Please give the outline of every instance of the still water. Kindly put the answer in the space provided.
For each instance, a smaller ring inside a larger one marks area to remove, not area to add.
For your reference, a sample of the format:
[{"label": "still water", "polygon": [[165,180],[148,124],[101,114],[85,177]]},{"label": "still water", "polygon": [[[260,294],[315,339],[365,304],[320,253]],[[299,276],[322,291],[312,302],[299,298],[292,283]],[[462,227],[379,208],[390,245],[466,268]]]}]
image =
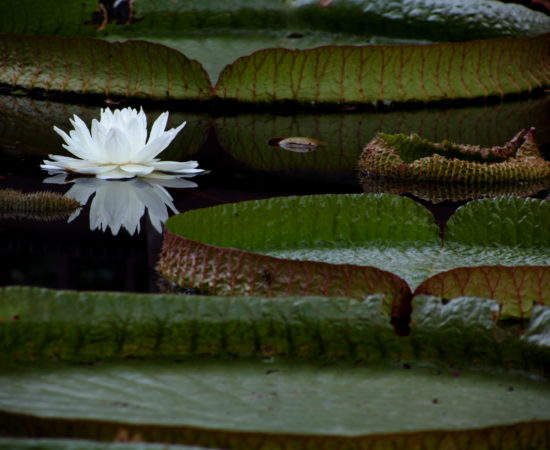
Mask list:
[{"label": "still water", "polygon": [[[355,171],[356,161],[364,145],[378,132],[415,132],[432,141],[447,139],[457,142],[487,146],[501,145],[523,127],[535,127],[541,149],[548,160],[550,144],[550,97],[458,108],[434,108],[412,111],[308,113],[289,114],[247,113],[220,116],[209,111],[187,112],[171,108],[156,109],[153,104],[145,107],[150,123],[164,110],[171,109],[170,128],[185,120],[189,123],[168,149],[159,155],[163,159],[182,161],[193,159],[209,173],[192,178],[185,187],[153,186],[131,182],[108,182],[92,186],[90,178],[66,183],[48,181],[48,174],[38,167],[49,153],[64,153],[61,139],[51,128],[56,125],[67,131],[71,128],[67,120],[75,113],[87,123],[99,115],[99,107],[0,95],[0,189],[12,188],[24,192],[51,191],[63,194],[79,188],[88,202],[75,217],[45,218],[15,216],[0,212],[0,255],[8,268],[0,271],[0,285],[22,284],[56,288],[157,292],[160,288],[155,268],[163,237],[146,212],[139,224],[140,231],[132,234],[123,228],[114,236],[108,219],[102,218],[104,231],[98,228],[97,208],[100,197],[121,214],[109,220],[119,220],[125,209],[125,200],[138,191],[148,193],[149,211],[160,208],[170,211],[170,205],[181,212],[223,203],[290,195],[363,192],[363,187]],[[309,152],[295,152],[267,145],[269,138],[307,136],[328,144],[321,149]],[[465,199],[433,202],[417,199],[430,209],[441,224]],[[548,195],[548,186],[538,186],[528,194],[542,198]],[[172,196],[173,203],[162,195],[163,188]]]}]

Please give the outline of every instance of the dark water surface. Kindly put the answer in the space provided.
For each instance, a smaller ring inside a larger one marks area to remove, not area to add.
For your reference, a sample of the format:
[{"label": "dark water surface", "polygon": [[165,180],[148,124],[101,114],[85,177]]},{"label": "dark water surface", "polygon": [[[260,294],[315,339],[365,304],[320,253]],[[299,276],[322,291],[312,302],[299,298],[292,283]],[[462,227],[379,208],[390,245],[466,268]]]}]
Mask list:
[{"label": "dark water surface", "polygon": [[[193,178],[199,187],[190,189],[168,189],[179,212],[224,203],[281,196],[332,193],[359,193],[364,191],[354,168],[362,147],[378,132],[416,132],[433,141],[446,139],[485,146],[501,145],[523,127],[536,126],[538,141],[547,159],[550,145],[550,97],[541,98],[489,105],[447,109],[428,109],[416,111],[279,115],[249,113],[218,117],[204,113],[171,112],[171,127],[187,119],[188,124],[171,146],[158,156],[170,160],[196,159],[210,173]],[[5,269],[0,272],[0,285],[22,284],[58,288],[154,292],[159,290],[155,267],[163,238],[144,216],[140,233],[132,236],[124,229],[115,236],[109,231],[90,230],[89,206],[73,221],[67,224],[67,218],[48,220],[14,218],[0,212],[0,253]],[[99,115],[99,107],[58,103],[5,96],[0,98],[0,189],[12,188],[25,192],[48,190],[64,194],[71,185],[42,183],[47,174],[38,167],[48,153],[62,153],[61,140],[51,127],[55,124],[69,131],[68,118],[77,113],[87,122]],[[286,136],[308,136],[327,143],[327,149],[306,153],[295,153],[265,145],[266,139]],[[441,223],[464,201],[448,201],[435,204],[422,200]],[[533,194],[539,198],[548,195],[548,186]],[[148,110],[150,123],[161,111]]]}]

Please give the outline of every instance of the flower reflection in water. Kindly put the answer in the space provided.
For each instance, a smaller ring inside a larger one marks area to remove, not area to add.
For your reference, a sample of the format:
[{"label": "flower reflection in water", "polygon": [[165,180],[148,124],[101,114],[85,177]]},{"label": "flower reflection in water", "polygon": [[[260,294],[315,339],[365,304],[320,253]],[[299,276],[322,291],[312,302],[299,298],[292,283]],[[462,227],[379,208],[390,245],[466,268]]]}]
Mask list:
[{"label": "flower reflection in water", "polygon": [[[169,214],[168,208],[174,212],[178,212],[173,203],[173,199],[165,188],[169,187],[178,188],[195,188],[197,184],[184,178],[161,179],[149,178],[133,178],[125,181],[113,180],[106,180],[93,177],[86,177],[67,180],[65,174],[61,173],[45,179],[44,183],[62,184],[73,183],[72,187],[65,193],[66,197],[74,199],[84,206],[93,195],[90,207],[90,229],[106,231],[109,227],[113,235],[117,235],[121,228],[125,228],[129,233],[133,234],[140,231],[140,220],[147,209],[150,222],[158,232],[162,232],[162,225],[167,219]],[[69,223],[81,213],[81,207],[69,217]]]}]

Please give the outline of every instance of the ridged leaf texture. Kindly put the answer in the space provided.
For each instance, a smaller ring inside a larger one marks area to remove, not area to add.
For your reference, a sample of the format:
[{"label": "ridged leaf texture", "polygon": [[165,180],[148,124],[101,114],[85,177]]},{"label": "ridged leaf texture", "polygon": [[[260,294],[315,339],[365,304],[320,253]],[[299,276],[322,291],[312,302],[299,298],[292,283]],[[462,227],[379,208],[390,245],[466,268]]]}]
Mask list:
[{"label": "ridged leaf texture", "polygon": [[379,133],[367,144],[360,157],[358,165],[360,170],[365,171],[367,175],[417,181],[430,181],[471,184],[493,184],[550,179],[550,163],[541,157],[534,136],[534,129],[519,131],[511,140],[503,145],[487,148],[474,145],[457,144],[447,141],[432,143],[414,133],[408,136],[404,134],[391,135]]},{"label": "ridged leaf texture", "polygon": [[424,102],[506,95],[519,92],[530,92],[548,85],[550,78],[550,60],[547,56],[550,43],[550,33],[533,38],[497,39],[457,43],[443,43],[427,45],[380,46],[331,46],[298,51],[285,49],[267,49],[239,59],[224,69],[220,75],[215,91],[219,98],[258,103],[270,103],[280,101],[292,101],[302,103],[361,103]]},{"label": "ridged leaf texture", "polygon": [[0,34],[0,83],[15,88],[34,89],[96,95],[163,99],[205,100],[211,97],[211,88],[208,76],[200,64],[165,46],[141,41],[131,41],[120,43],[113,43],[91,38],[75,38],[48,36],[36,36]]},{"label": "ridged leaf texture", "polygon": [[[472,449],[504,444],[542,448],[549,442],[548,383],[537,374],[547,369],[550,356],[546,343],[550,327],[548,308],[538,307],[522,332],[508,329],[498,321],[498,307],[493,301],[476,298],[461,298],[444,305],[435,297],[419,297],[414,300],[411,335],[398,338],[381,310],[381,296],[360,300],[320,298],[268,299],[61,291],[11,286],[0,290],[0,341],[3,351],[0,372],[0,433],[18,436],[176,443],[221,448],[334,448],[408,448],[419,443],[433,449]],[[44,440],[42,449],[63,442]],[[509,373],[502,371],[503,366],[526,370]],[[75,448],[90,448],[88,442],[74,442]],[[32,446],[33,442],[11,440],[15,445]],[[450,407],[454,414],[441,414]],[[2,439],[0,447],[11,441]]]},{"label": "ridged leaf texture", "polygon": [[[237,59],[222,70],[214,88],[202,65],[176,50],[159,44],[137,40],[110,42],[86,38],[0,34],[0,84],[15,89],[35,90],[141,98],[196,100],[220,99],[259,104],[294,102],[310,107],[316,104],[350,104],[387,105],[393,103],[421,103],[485,97],[503,97],[510,94],[539,92],[550,84],[550,61],[547,56],[550,45],[550,33],[538,36],[423,45],[331,45],[302,50],[279,48],[264,49]],[[209,63],[213,80],[217,73]]]},{"label": "ridged leaf texture", "polygon": [[245,0],[188,0],[184,3],[159,0],[137,0],[132,2],[104,3],[105,9],[101,10],[95,0],[83,0],[77,3],[70,0],[4,0],[0,6],[0,30],[15,33],[100,35],[107,33],[127,35],[190,31],[208,29],[267,30],[274,31],[284,29],[305,30],[316,29],[330,32],[364,34],[367,29],[369,34],[445,41],[539,34],[548,30],[550,19],[542,13],[517,5],[487,1],[441,0],[390,1],[384,0],[338,0],[324,7],[316,0],[257,0],[253,2]]},{"label": "ridged leaf texture", "polygon": [[[548,232],[536,224],[545,223],[548,203],[540,200],[515,198],[488,199],[483,201],[473,201],[458,211],[456,220],[449,222],[449,238],[441,247],[438,230],[432,217],[410,199],[389,195],[357,195],[310,196],[309,197],[271,199],[196,210],[169,219],[158,269],[164,277],[184,287],[193,287],[212,294],[362,296],[380,292],[390,297],[385,301],[393,316],[402,316],[409,312],[407,286],[403,287],[402,276],[414,290],[447,298],[469,295],[492,298],[501,303],[503,314],[517,318],[529,315],[534,304],[550,304],[547,284],[550,277]],[[432,281],[447,276],[450,279],[443,284],[433,281],[436,291],[426,290]],[[469,236],[478,232],[487,239],[477,240]],[[480,274],[474,283],[469,282],[471,273]],[[496,231],[500,224],[505,224],[502,230]]]},{"label": "ridged leaf texture", "polygon": [[[196,211],[174,217],[168,222],[163,251],[157,268],[163,276],[181,286],[193,286],[211,294],[232,295],[313,295],[361,297],[368,294],[383,293],[387,296],[386,306],[397,316],[408,313],[408,288],[402,280],[392,274],[373,267],[363,267],[351,264],[336,265],[319,262],[304,264],[300,261],[277,258],[245,250],[293,249],[303,246],[357,246],[374,240],[437,241],[436,228],[428,212],[410,200],[397,197],[367,197],[359,195],[339,196],[326,195],[306,198],[296,197],[230,204]],[[406,218],[400,227],[389,228],[388,225],[397,212]],[[282,211],[294,211],[294,214],[282,214]]]}]

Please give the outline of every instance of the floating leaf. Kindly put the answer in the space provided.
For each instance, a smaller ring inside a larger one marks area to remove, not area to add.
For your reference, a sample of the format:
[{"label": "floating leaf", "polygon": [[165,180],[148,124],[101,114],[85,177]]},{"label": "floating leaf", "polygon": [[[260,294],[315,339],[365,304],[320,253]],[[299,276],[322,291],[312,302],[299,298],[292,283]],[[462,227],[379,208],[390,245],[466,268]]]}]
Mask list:
[{"label": "floating leaf", "polygon": [[485,97],[503,96],[511,93],[530,92],[548,86],[550,61],[547,57],[550,40],[550,33],[534,38],[496,39],[467,42],[409,46],[330,46],[305,50],[267,49],[239,59],[224,69],[220,75],[215,90],[216,95],[221,98],[254,103],[270,103],[283,101],[345,104],[350,103],[389,103],[426,102]]},{"label": "floating leaf", "polygon": [[[213,294],[276,295],[327,295],[357,298],[374,293],[384,293],[395,317],[408,312],[407,291],[399,281],[402,276],[412,288],[429,283],[432,275],[451,269],[486,265],[497,274],[504,271],[511,274],[512,281],[503,279],[501,288],[498,278],[491,278],[490,288],[480,292],[477,284],[468,285],[459,280],[450,280],[449,293],[419,289],[417,293],[425,293],[450,298],[469,295],[493,298],[502,304],[506,314],[523,316],[525,311],[529,312],[533,303],[549,303],[550,299],[537,280],[549,269],[548,244],[532,245],[528,243],[547,243],[547,237],[527,236],[521,239],[527,244],[519,247],[495,235],[495,239],[478,242],[460,238],[484,226],[478,219],[470,224],[460,220],[450,229],[451,238],[441,247],[436,224],[430,214],[410,199],[389,195],[327,195],[273,199],[220,206],[187,212],[169,219],[166,225],[165,240],[158,268],[164,277],[183,287],[194,287]],[[509,217],[518,217],[516,224],[509,222],[506,234],[520,235],[520,229],[527,235],[541,233],[532,224],[546,214],[546,204],[539,200],[518,199],[514,203],[504,199],[488,200],[480,207],[488,209],[480,218],[493,214],[495,225]],[[467,210],[478,204],[474,201],[464,207],[461,217],[468,217]],[[528,273],[524,283],[514,279],[524,272]],[[524,207],[522,202],[532,202],[532,208]],[[495,264],[504,264],[510,267],[499,269]],[[375,272],[375,267],[386,272]]]},{"label": "floating leaf", "polygon": [[[378,239],[392,241],[403,240],[437,242],[436,227],[428,212],[411,200],[397,197],[328,196],[294,197],[219,206],[190,212],[173,217],[167,221],[164,245],[158,268],[163,276],[181,286],[192,286],[214,295],[313,295],[363,297],[368,294],[383,293],[387,295],[387,305],[398,317],[407,310],[408,286],[396,276],[375,268],[348,264],[337,265],[320,262],[312,262],[305,264],[301,261],[283,259],[251,252],[250,250],[289,249],[310,245],[334,247],[355,246]],[[400,226],[388,227],[398,213],[407,219]],[[283,211],[295,211],[295,214],[284,214]]]},{"label": "floating leaf", "polygon": [[525,248],[550,248],[550,230],[548,226],[550,222],[550,202],[537,199],[509,197],[503,198],[496,202],[488,199],[477,200],[459,208],[446,224],[445,241],[473,245],[490,247],[503,246]]},{"label": "floating leaf", "polygon": [[205,100],[214,97],[248,103],[295,102],[310,106],[315,103],[338,104],[363,104],[420,103],[484,97],[502,97],[511,94],[539,91],[549,85],[549,63],[546,57],[550,43],[550,34],[523,38],[493,39],[460,43],[446,43],[426,45],[367,46],[323,46],[305,50],[265,49],[240,58],[223,69],[214,89],[204,68],[197,62],[170,48],[142,41],[108,42],[85,38],[61,38],[53,36],[39,36],[2,34],[0,38],[2,52],[0,83],[12,88],[33,89],[62,92],[143,98]]},{"label": "floating leaf", "polygon": [[0,189],[0,217],[5,218],[27,218],[39,220],[53,220],[66,217],[81,205],[76,200],[67,198],[60,194],[46,191],[26,193],[11,189]]},{"label": "floating leaf", "polygon": [[541,304],[550,305],[550,266],[480,266],[478,267],[463,267],[436,274],[421,284],[415,291],[415,295],[423,294],[439,296],[445,298],[453,298],[467,295],[492,298],[502,305],[502,315],[507,317],[522,318],[530,315],[534,304]]},{"label": "floating leaf", "polygon": [[[470,449],[472,441],[484,447],[502,443],[543,448],[549,442],[550,400],[548,382],[535,374],[548,368],[550,353],[541,339],[548,336],[548,308],[538,307],[523,333],[515,334],[500,328],[496,304],[486,299],[460,298],[446,305],[434,297],[418,297],[414,302],[411,336],[397,338],[380,309],[381,298],[372,297],[362,302],[346,299],[246,299],[64,291],[11,287],[0,290],[0,332],[5,350],[0,372],[0,433],[9,435],[176,443],[226,448],[281,446],[288,448],[345,446],[351,448],[423,445],[441,449],[440,443],[450,443],[457,449]],[[257,338],[275,342],[271,359],[208,357],[240,340],[250,344],[239,347],[271,351],[258,345]],[[209,343],[213,353],[203,352],[200,358],[187,358],[187,346],[191,343]],[[325,355],[324,359],[276,357],[288,347],[298,356]],[[168,353],[160,351],[154,358],[154,337]],[[501,370],[505,367],[528,368],[531,372]],[[411,355],[398,361],[404,350]],[[86,355],[99,357],[85,363]]]},{"label": "floating leaf", "polygon": [[112,43],[90,38],[67,38],[51,36],[43,36],[9,35],[0,35],[0,83],[14,88],[37,89],[70,93],[91,94],[106,96],[166,99],[203,100],[211,98],[211,88],[208,76],[200,64],[169,48],[156,44],[139,41],[130,41],[122,43]]},{"label": "floating leaf", "polygon": [[489,1],[433,0],[398,1],[372,0],[367,3],[360,0],[339,0],[323,6],[318,0],[283,1],[279,0],[257,0],[252,3],[246,0],[234,0],[229,4],[222,0],[186,0],[185,4],[175,1],[151,0],[103,2],[101,8],[96,0],[83,0],[77,3],[70,0],[43,0],[37,3],[32,0],[5,0],[0,6],[0,30],[15,33],[72,34],[100,35],[114,33],[129,35],[204,30],[265,30],[269,31],[284,30],[294,31],[295,35],[306,34],[310,30],[323,30],[328,32],[364,35],[368,32],[367,38],[374,34],[407,38],[439,40],[464,40],[543,33],[549,29],[550,20],[546,15],[519,5],[499,3]]},{"label": "floating leaf", "polygon": [[391,135],[380,133],[366,146],[359,160],[359,168],[369,175],[409,180],[427,180],[453,183],[480,184],[492,184],[550,179],[550,163],[541,157],[534,136],[534,130],[524,130],[516,134],[511,140],[502,146],[487,148],[478,146],[457,144],[447,141],[432,143],[414,133],[409,136],[403,134]]}]

